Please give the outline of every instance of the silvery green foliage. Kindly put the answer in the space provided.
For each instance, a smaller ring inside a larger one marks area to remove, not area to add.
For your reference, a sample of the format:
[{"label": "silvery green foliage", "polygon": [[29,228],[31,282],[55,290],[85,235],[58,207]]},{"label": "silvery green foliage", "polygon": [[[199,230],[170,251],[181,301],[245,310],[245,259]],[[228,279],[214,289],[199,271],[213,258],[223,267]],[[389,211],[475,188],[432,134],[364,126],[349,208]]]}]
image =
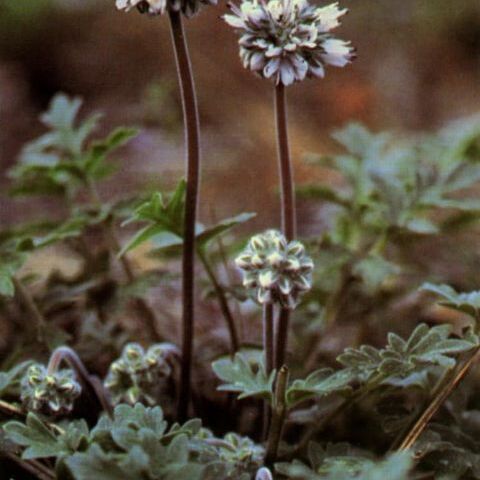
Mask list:
[{"label": "silvery green foliage", "polygon": [[445,325],[429,327],[425,324],[419,324],[406,341],[392,332],[388,336],[388,344],[384,349],[378,349],[369,345],[364,345],[358,348],[347,348],[337,359],[345,368],[355,374],[360,381],[368,382],[375,378],[385,384],[401,386],[418,383],[418,386],[425,386],[422,381],[429,368],[438,366],[445,368],[450,368],[456,365],[455,355],[471,350],[477,346],[479,341],[477,336],[469,330],[462,339],[451,338],[451,325]]},{"label": "silvery green foliage", "polygon": [[61,93],[54,96],[49,105],[49,109],[40,116],[41,123],[49,130],[24,146],[14,167],[8,172],[13,182],[13,193],[17,195],[60,195],[73,199],[76,192],[90,182],[101,180],[112,173],[112,166],[107,163],[108,157],[112,152],[126,143],[138,133],[134,128],[119,128],[114,130],[105,138],[88,141],[98,124],[99,115],[94,114],[79,122],[78,116],[83,102],[80,98],[73,98]]},{"label": "silvery green foliage", "polygon": [[244,67],[266,78],[271,78],[278,84],[289,85],[309,77],[324,77],[326,65],[343,67],[354,59],[354,51],[350,43],[333,37],[330,32],[340,24],[339,20],[348,10],[339,8],[337,3],[321,7],[312,5],[306,0],[244,0],[239,7],[234,4],[230,4],[231,13],[224,16],[225,21],[240,32],[240,54]]},{"label": "silvery green foliage", "polygon": [[244,287],[253,292],[258,302],[262,304],[272,303],[281,305],[283,308],[294,309],[300,301],[301,295],[311,289],[311,276],[313,269],[313,262],[307,254],[303,245],[297,241],[288,242],[283,234],[275,230],[268,230],[262,234],[256,235],[250,239],[246,248],[236,259],[236,265],[244,272],[243,283]]},{"label": "silvery green foliage", "polygon": [[180,11],[187,17],[192,17],[199,10],[202,5],[216,5],[217,1],[215,0],[116,0],[116,5],[118,9],[128,11],[135,7],[142,13],[146,13],[150,15],[163,15],[167,10],[172,11]]},{"label": "silvery green foliage", "polygon": [[425,283],[421,288],[421,290],[430,292],[436,294],[441,298],[438,303],[443,306],[450,308],[469,315],[478,321],[480,318],[480,291],[462,292],[458,292],[449,285],[437,285],[429,283]]},{"label": "silvery green foliage", "polygon": [[257,362],[253,362],[240,353],[237,353],[234,358],[226,357],[213,362],[212,367],[217,377],[224,382],[217,390],[239,393],[239,399],[255,396],[256,397],[263,398],[271,402],[273,398],[273,386],[275,378],[275,373],[274,371],[267,375],[264,363],[262,359]]},{"label": "silvery green foliage", "polygon": [[[90,431],[84,421],[75,421],[63,424],[61,428],[53,429],[33,413],[29,414],[25,422],[11,421],[2,427],[8,439],[23,448],[22,459],[47,459],[56,458],[57,479],[94,480],[110,480],[114,479],[131,480],[169,480],[174,478],[178,480],[251,480],[263,462],[264,448],[245,437],[232,433],[220,438],[214,436],[209,430],[201,428],[201,420],[193,419],[182,425],[174,424],[169,426],[160,407],[146,407],[140,403],[133,406],[123,405],[116,406],[112,418],[102,416],[95,427]],[[69,474],[64,474],[67,466]]]},{"label": "silvery green foliage", "polygon": [[207,429],[202,429],[192,441],[193,448],[198,450],[199,455],[198,460],[202,463],[208,465],[205,480],[221,478],[223,480],[251,480],[254,474],[262,464],[264,459],[265,451],[264,447],[254,442],[249,438],[233,433],[228,433],[222,438],[215,437],[212,432]]},{"label": "silvery green foliage", "polygon": [[29,367],[21,382],[21,399],[26,410],[56,416],[71,414],[75,400],[81,395],[81,387],[74,377],[74,372],[69,369],[63,369],[55,372],[49,373],[46,367],[40,364],[34,364]]},{"label": "silvery green foliage", "polygon": [[131,404],[142,402],[153,405],[158,402],[157,393],[162,380],[169,377],[172,371],[168,358],[177,348],[170,344],[154,344],[146,351],[138,343],[129,343],[124,348],[120,358],[112,363],[104,383],[110,393],[115,404],[123,402]]},{"label": "silvery green foliage", "polygon": [[377,460],[370,455],[354,449],[349,444],[329,444],[324,448],[320,445],[312,443],[309,448],[310,467],[301,461],[295,460],[291,463],[282,463],[276,464],[276,471],[289,479],[296,480],[406,480],[411,479],[410,472],[413,466],[413,459],[409,452],[396,453],[383,460]]}]

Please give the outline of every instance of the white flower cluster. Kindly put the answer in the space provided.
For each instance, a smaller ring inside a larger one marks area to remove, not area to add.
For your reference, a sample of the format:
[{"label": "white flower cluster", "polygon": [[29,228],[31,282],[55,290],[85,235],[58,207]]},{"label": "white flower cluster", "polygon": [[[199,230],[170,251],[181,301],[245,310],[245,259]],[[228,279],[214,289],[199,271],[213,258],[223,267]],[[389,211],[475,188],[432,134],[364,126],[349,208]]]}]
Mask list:
[{"label": "white flower cluster", "polygon": [[74,403],[81,393],[81,387],[74,377],[74,372],[71,370],[61,370],[50,374],[44,366],[40,364],[33,364],[27,371],[21,383],[21,399],[24,405],[27,410],[54,416],[65,415],[69,414],[73,409]]},{"label": "white flower cluster", "polygon": [[186,17],[192,17],[200,8],[202,4],[207,5],[215,5],[218,0],[116,0],[116,4],[117,8],[128,12],[133,8],[137,8],[142,13],[146,13],[150,15],[163,15],[167,10],[178,11],[182,11]]},{"label": "white flower cluster", "polygon": [[287,242],[283,234],[275,230],[269,230],[264,233],[252,237],[243,253],[236,258],[236,265],[244,271],[243,285],[248,289],[254,291],[258,302],[262,304],[273,303],[278,303],[284,308],[292,309],[296,307],[300,299],[300,295],[311,289],[311,276],[313,269],[313,263],[310,257],[306,254],[304,246],[298,241]]},{"label": "white flower cluster", "polygon": [[234,4],[229,4],[232,13],[224,16],[225,21],[240,32],[240,54],[244,67],[266,78],[273,78],[277,84],[289,85],[309,77],[324,77],[326,65],[342,67],[352,61],[355,55],[350,43],[333,37],[329,32],[340,25],[340,19],[348,10],[339,8],[337,3],[322,7],[313,6],[306,0],[244,0],[239,7]]},{"label": "white flower cluster", "polygon": [[175,347],[168,344],[154,344],[146,352],[138,343],[129,343],[124,347],[121,357],[112,363],[106,378],[104,384],[110,393],[115,404],[125,402],[130,404],[134,404],[140,401],[150,404],[155,404],[155,390],[159,385],[159,381],[168,377],[171,373],[171,366],[167,359]]}]

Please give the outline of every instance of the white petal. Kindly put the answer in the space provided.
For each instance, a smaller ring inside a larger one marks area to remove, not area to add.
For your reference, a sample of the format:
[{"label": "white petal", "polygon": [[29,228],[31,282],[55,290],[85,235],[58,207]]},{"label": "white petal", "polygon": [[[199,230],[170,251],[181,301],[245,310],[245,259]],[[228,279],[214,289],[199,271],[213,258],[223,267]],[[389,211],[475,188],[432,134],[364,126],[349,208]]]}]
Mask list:
[{"label": "white petal", "polygon": [[322,8],[317,9],[317,28],[320,33],[325,33],[339,26],[340,23],[339,18],[347,13],[349,11],[346,9],[339,10],[338,3],[334,3],[329,5]]},{"label": "white petal", "polygon": [[326,40],[322,44],[322,46],[325,51],[321,56],[324,62],[333,66],[342,67],[346,65],[351,61],[353,53],[353,49],[351,48],[350,44],[342,40],[331,38]]},{"label": "white petal", "polygon": [[235,28],[245,28],[245,24],[243,20],[243,19],[231,14],[227,14],[223,16],[224,21],[229,25]]},{"label": "white petal", "polygon": [[265,78],[270,78],[276,74],[277,74],[280,64],[281,60],[277,57],[278,58],[271,59],[266,65],[263,71],[263,74]]}]

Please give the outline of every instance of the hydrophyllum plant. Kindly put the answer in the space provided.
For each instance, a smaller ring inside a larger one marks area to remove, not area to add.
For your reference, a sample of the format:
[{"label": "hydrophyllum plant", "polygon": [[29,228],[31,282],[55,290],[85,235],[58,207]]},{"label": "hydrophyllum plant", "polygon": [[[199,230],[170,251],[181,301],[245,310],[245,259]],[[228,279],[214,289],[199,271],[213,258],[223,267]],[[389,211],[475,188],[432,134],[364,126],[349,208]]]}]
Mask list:
[{"label": "hydrophyllum plant", "polygon": [[[228,354],[212,363],[221,384],[219,390],[238,394],[243,403],[211,396],[213,380],[200,364],[201,383],[194,392],[198,414],[216,433],[201,427],[199,419],[175,425],[169,406],[176,393],[175,366],[180,353],[170,344],[132,344],[128,330],[118,335],[110,328],[115,302],[97,293],[97,274],[81,273],[82,280],[73,280],[58,293],[58,280],[50,279],[35,296],[50,328],[53,324],[52,307],[66,309],[65,317],[79,320],[56,329],[56,343],[68,338],[80,354],[62,346],[43,364],[23,363],[10,368],[20,350],[43,362],[46,354],[22,343],[25,332],[19,332],[18,347],[13,346],[0,374],[0,454],[12,478],[22,478],[13,464],[42,480],[99,480],[126,479],[167,480],[171,478],[204,480],[339,479],[350,480],[440,478],[480,479],[479,428],[476,424],[477,380],[465,378],[479,358],[479,291],[464,293],[445,285],[426,284],[423,289],[441,296],[440,304],[471,319],[453,318],[456,326],[419,324],[407,335],[389,334],[383,347],[366,344],[345,349],[334,364],[321,347],[312,369],[304,367],[304,339],[299,331],[291,368],[273,369],[273,323],[270,319],[264,356],[259,349],[242,347],[236,355]],[[381,139],[358,126],[347,129],[341,137],[363,151],[330,159],[360,187],[336,192],[342,206],[335,225],[328,233],[349,246],[348,239],[371,245],[372,239],[395,234],[418,233],[420,228],[438,234],[441,226],[436,217],[427,217],[430,208],[460,208],[462,215],[451,213],[442,220],[455,223],[478,217],[478,203],[472,198],[451,198],[450,194],[480,178],[477,162],[478,134],[449,145],[456,153],[438,147],[445,157],[423,154],[421,163],[407,148],[408,163],[380,162],[389,172],[374,170]],[[21,226],[0,234],[2,296],[13,293],[17,265],[31,252],[56,242],[64,246],[88,238],[85,226],[102,225],[110,215],[144,223],[122,250],[121,255],[149,239],[152,255],[175,255],[182,248],[182,225],[186,185],[182,180],[173,193],[164,197],[158,192],[123,209],[107,204],[99,210],[89,204],[59,223]],[[228,295],[245,301],[245,290],[262,306],[296,308],[300,318],[319,295],[319,275],[324,280],[325,259],[311,260],[316,244],[310,240],[308,251],[297,240],[289,241],[277,230],[269,230],[251,238],[242,252],[232,247],[244,276],[244,289],[228,287],[212,280]],[[57,127],[33,143],[13,171],[17,192],[32,185],[50,191],[70,191],[71,203],[82,199],[74,193],[85,185],[85,178],[97,179],[108,170],[104,157],[126,134],[118,132],[101,141],[82,144],[76,155],[56,153],[62,149],[74,150],[82,135],[82,127],[72,128],[73,106],[61,96],[54,114]],[[252,217],[244,213],[209,227],[197,225],[196,248],[212,267],[211,241]],[[366,256],[357,282],[368,292],[379,263]],[[218,352],[210,348],[211,332],[204,332],[205,358],[217,358]],[[264,403],[268,406],[265,441],[259,440]],[[344,295],[339,301],[363,308],[365,300]],[[112,350],[106,350],[98,338],[111,335]],[[379,461],[372,452],[387,452],[398,452]],[[308,186],[309,193],[329,193],[320,186]],[[16,303],[1,299],[2,314]],[[326,250],[333,260],[343,261],[343,256]],[[102,372],[103,384],[88,372]],[[91,313],[97,311],[100,321],[91,322]],[[131,286],[118,286],[123,296]],[[399,315],[396,303],[389,313]],[[82,306],[71,308],[72,298]],[[78,359],[88,361],[88,371]],[[405,330],[408,317],[401,316]],[[412,297],[412,288],[402,287]],[[71,368],[60,369],[64,361]]]},{"label": "hydrophyllum plant", "polygon": [[[232,14],[224,15],[224,20],[239,33],[240,54],[244,67],[251,70],[264,78],[273,79],[275,86],[275,114],[277,137],[278,160],[281,181],[282,213],[282,229],[287,241],[295,239],[297,226],[295,203],[293,173],[289,144],[287,124],[286,92],[285,87],[309,77],[324,77],[324,65],[345,66],[354,58],[354,51],[348,42],[334,38],[330,32],[340,24],[339,18],[346,13],[346,9],[339,9],[337,3],[322,7],[313,6],[306,0],[245,0],[238,6],[229,3]],[[289,309],[284,308],[279,316],[276,365],[278,369],[284,363],[289,325]]]},{"label": "hydrophyllum plant", "polygon": [[127,11],[136,6],[140,12],[152,15],[158,15],[168,12],[175,55],[178,76],[181,89],[186,141],[186,193],[183,232],[183,252],[182,271],[183,293],[183,318],[181,382],[178,401],[178,418],[183,420],[187,417],[191,391],[191,378],[194,341],[194,299],[195,295],[194,276],[195,254],[195,234],[200,178],[200,133],[198,109],[194,82],[189,53],[182,18],[182,12],[187,18],[197,12],[202,4],[215,4],[217,0],[116,0],[117,8]]}]

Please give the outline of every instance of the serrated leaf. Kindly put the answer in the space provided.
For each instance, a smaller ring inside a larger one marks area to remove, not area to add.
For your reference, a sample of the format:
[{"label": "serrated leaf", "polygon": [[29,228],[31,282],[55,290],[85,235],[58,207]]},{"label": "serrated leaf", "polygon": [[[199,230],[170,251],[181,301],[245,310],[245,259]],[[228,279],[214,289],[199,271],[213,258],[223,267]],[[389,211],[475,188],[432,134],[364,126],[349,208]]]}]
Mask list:
[{"label": "serrated leaf", "polygon": [[227,383],[220,386],[217,390],[235,392],[240,393],[239,399],[245,398],[253,396],[263,398],[271,401],[273,397],[273,384],[275,377],[274,371],[269,375],[266,374],[264,364],[253,365],[246,360],[242,354],[237,353],[233,360],[230,358],[226,358],[215,361],[212,365],[215,374],[223,381]]},{"label": "serrated leaf", "polygon": [[28,413],[25,424],[15,421],[9,422],[3,426],[8,438],[15,443],[26,448],[22,454],[22,458],[29,459],[55,457],[70,452],[63,441],[57,439],[56,435],[50,431],[40,419],[33,413]]},{"label": "serrated leaf", "polygon": [[287,404],[290,408],[305,400],[312,398],[320,398],[335,393],[342,393],[350,391],[350,384],[355,378],[354,373],[350,370],[341,370],[336,372],[330,369],[322,369],[314,372],[308,376],[305,380],[297,379],[292,384],[287,390],[286,394]]},{"label": "serrated leaf", "polygon": [[436,294],[442,298],[439,302],[439,304],[458,311],[468,314],[477,320],[480,315],[480,291],[474,291],[466,293],[458,293],[450,285],[438,285],[430,283],[425,283],[420,288],[420,290],[431,292]]}]

